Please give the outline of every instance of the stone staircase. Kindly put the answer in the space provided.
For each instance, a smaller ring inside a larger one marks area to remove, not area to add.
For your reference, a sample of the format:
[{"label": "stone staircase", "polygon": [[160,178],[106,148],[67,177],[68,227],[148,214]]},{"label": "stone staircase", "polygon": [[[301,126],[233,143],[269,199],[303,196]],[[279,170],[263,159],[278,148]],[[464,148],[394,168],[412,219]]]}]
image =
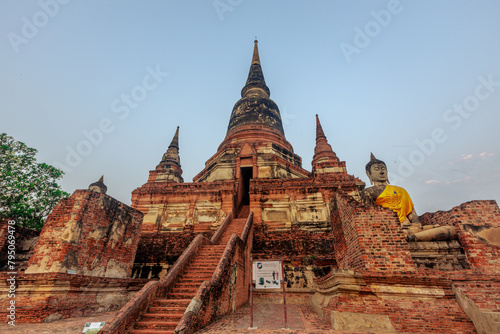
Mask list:
[{"label": "stone staircase", "polygon": [[[164,298],[154,300],[148,310],[136,324],[129,333],[134,334],[172,334],[190,302],[195,295],[202,282],[210,280],[216,268],[230,238],[235,233],[241,237],[247,218],[235,218],[229,223],[216,244],[212,245],[205,245],[201,246],[198,252],[174,285],[170,293]],[[238,217],[241,217],[243,210]]]},{"label": "stone staircase", "polygon": [[239,236],[241,236],[241,234],[244,228],[247,218],[237,218],[232,220],[231,225],[227,226],[226,230],[222,235],[218,243],[218,244],[223,245],[225,246],[229,240],[231,236],[235,233]]},{"label": "stone staircase", "polygon": [[250,212],[250,208],[249,205],[243,205],[238,213],[237,218],[247,218]]}]

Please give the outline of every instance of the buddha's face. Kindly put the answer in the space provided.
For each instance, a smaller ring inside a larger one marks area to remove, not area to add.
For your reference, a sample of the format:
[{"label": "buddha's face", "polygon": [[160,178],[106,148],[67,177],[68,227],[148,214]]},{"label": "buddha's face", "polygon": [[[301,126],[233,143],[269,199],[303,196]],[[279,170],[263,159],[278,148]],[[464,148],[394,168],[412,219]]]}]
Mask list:
[{"label": "buddha's face", "polygon": [[368,175],[371,181],[374,182],[387,182],[388,178],[388,176],[387,169],[385,165],[381,163],[373,164],[370,168],[370,172]]}]

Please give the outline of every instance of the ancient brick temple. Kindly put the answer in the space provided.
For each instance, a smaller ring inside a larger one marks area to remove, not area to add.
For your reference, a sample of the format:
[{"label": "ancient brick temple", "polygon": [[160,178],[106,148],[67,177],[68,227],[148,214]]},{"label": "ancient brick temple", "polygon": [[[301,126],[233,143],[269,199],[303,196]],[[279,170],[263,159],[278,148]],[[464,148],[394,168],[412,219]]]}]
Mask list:
[{"label": "ancient brick temple", "polygon": [[[500,209],[494,201],[471,201],[447,211],[420,215],[422,238],[412,239],[394,211],[382,207],[361,204],[361,195],[366,183],[347,173],[346,163],[339,159],[331,147],[316,114],[316,142],[311,171],[304,169],[301,160],[285,137],[279,110],[264,79],[256,40],[249,75],[231,114],[226,135],[216,152],[191,182],[184,182],[179,153],[179,127],[157,167],[149,173],[147,183],[132,192],[132,206],[128,207],[107,195],[102,179],[59,203],[49,217],[40,236],[20,237],[26,245],[24,272],[18,275],[18,321],[37,322],[119,309],[101,333],[192,333],[248,303],[252,259],[283,259],[286,279],[286,289],[290,303],[308,304],[331,325],[330,333],[500,333]],[[255,292],[261,303],[281,302],[280,291],[257,288]],[[454,232],[452,238],[434,238],[426,236],[443,227]],[[5,221],[0,227],[0,242],[6,251],[6,225]],[[5,299],[0,299],[2,310],[9,304]],[[3,283],[10,276],[0,273]]]},{"label": "ancient brick temple", "polygon": [[135,277],[161,277],[196,234],[201,232],[209,235],[215,231],[229,214],[242,218],[253,212],[256,229],[254,238],[253,255],[260,257],[279,257],[284,256],[289,266],[298,268],[297,275],[290,283],[291,288],[313,288],[311,274],[304,272],[304,265],[312,256],[315,261],[326,266],[335,266],[331,230],[330,203],[335,193],[339,190],[357,199],[365,183],[347,173],[345,162],[340,161],[328,143],[319,120],[316,115],[316,144],[311,173],[302,167],[302,159],[294,153],[291,144],[286,140],[278,106],[270,97],[270,91],[265,82],[259,58],[256,41],[248,79],[241,92],[241,99],[235,104],[230,118],[226,136],[214,155],[207,161],[203,170],[194,177],[193,182],[183,182],[179,153],[179,129],[155,170],[150,171],[148,182],[132,192],[132,207],[144,213],[141,244],[136,260]]}]

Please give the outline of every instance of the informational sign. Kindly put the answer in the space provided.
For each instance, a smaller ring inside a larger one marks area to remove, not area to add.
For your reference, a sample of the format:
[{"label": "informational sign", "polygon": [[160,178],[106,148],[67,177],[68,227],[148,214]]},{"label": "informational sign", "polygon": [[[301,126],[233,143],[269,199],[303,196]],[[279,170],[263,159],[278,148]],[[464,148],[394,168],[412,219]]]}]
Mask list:
[{"label": "informational sign", "polygon": [[271,260],[254,260],[253,263],[252,278],[255,284],[255,289],[274,289],[281,288],[281,284],[283,280],[282,275],[282,268],[281,261]]},{"label": "informational sign", "polygon": [[101,328],[104,327],[105,323],[106,322],[96,322],[94,323],[86,323],[82,331],[82,333],[90,334],[93,333],[98,333]]}]

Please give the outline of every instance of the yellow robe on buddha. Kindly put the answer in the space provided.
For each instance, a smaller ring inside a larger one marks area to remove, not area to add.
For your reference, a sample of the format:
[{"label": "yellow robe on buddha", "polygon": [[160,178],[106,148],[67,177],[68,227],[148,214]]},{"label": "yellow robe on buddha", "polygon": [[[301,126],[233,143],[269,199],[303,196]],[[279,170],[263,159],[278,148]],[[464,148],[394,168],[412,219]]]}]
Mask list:
[{"label": "yellow robe on buddha", "polygon": [[399,218],[400,222],[403,222],[414,207],[413,203],[409,195],[405,189],[397,186],[390,185],[386,185],[386,187],[382,193],[376,198],[375,204],[388,208],[392,210],[397,213]]}]

